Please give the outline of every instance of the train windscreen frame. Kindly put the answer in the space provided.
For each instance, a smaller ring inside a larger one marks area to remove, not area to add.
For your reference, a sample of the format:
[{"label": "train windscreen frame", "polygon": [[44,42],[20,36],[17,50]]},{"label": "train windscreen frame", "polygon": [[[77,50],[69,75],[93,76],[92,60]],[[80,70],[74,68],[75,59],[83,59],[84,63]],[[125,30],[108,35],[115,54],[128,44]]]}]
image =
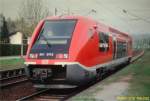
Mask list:
[{"label": "train windscreen frame", "polygon": [[37,38],[30,51],[29,58],[35,58],[46,59],[63,58],[68,58],[69,48],[73,32],[74,32],[77,21],[76,19],[64,19],[60,20],[46,20],[44,23],[43,27],[42,27],[40,32]]}]

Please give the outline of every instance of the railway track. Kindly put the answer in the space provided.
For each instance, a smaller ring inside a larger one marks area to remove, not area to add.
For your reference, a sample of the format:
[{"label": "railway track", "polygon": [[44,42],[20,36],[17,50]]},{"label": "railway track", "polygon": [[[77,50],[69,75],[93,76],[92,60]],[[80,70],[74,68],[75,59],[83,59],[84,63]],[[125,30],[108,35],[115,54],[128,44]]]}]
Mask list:
[{"label": "railway track", "polygon": [[10,79],[17,77],[24,76],[25,75],[25,71],[24,68],[20,68],[18,69],[8,70],[4,71],[0,71],[0,81],[2,81]]},{"label": "railway track", "polygon": [[133,55],[133,57],[131,61],[131,63],[132,63],[138,59],[142,56],[144,55],[144,51],[135,51]]},{"label": "railway track", "polygon": [[8,87],[13,86],[17,84],[23,83],[28,81],[28,79],[24,78],[20,80],[12,80],[8,82],[8,81],[4,83],[1,82],[0,87],[2,89]]},{"label": "railway track", "polygon": [[55,100],[64,100],[70,96],[72,95],[73,89],[45,89],[47,90],[42,90],[33,94],[22,98],[17,100],[18,101],[40,101],[43,100],[41,101]]},{"label": "railway track", "polygon": [[27,81],[27,77],[26,79],[25,74],[24,68],[20,68],[20,69],[9,70],[5,71],[0,71],[0,88],[2,89],[7,87],[12,86],[16,84],[22,83]]},{"label": "railway track", "polygon": [[54,89],[50,88],[52,89],[47,89],[38,91],[32,94],[21,98],[16,100],[17,101],[54,101],[52,100],[57,101],[62,101],[66,100],[71,97],[86,89],[96,83],[93,83],[95,82],[91,83],[85,86],[73,88]]}]

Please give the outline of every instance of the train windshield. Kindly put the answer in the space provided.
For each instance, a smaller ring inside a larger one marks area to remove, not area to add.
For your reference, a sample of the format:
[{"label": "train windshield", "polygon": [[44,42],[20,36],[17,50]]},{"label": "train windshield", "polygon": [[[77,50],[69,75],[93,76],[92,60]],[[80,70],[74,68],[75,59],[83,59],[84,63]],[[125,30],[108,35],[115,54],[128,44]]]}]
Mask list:
[{"label": "train windshield", "polygon": [[[54,55],[61,54],[67,54],[68,52],[71,39],[72,34],[75,28],[76,20],[46,20],[42,28],[36,41],[31,49],[30,53],[33,55],[35,53],[37,54],[39,58],[50,58],[50,56],[48,55],[47,57],[47,54],[53,54],[51,57],[53,58],[57,56]],[[40,56],[40,54],[43,54],[43,56]]]}]

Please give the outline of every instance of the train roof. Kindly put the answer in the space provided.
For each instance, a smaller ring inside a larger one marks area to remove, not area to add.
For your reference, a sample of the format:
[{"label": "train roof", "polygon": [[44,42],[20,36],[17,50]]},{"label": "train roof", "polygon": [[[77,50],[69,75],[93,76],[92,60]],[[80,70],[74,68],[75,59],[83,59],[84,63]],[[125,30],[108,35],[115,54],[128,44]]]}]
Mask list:
[{"label": "train roof", "polygon": [[128,34],[120,31],[111,27],[109,27],[109,30],[114,33],[118,34],[125,37],[131,38],[132,37]]},{"label": "train roof", "polygon": [[53,20],[57,19],[55,20],[60,19],[74,19],[81,20],[86,19],[87,20],[91,20],[95,22],[97,22],[93,20],[88,17],[80,16],[51,16],[49,17],[48,17],[44,20],[50,20],[53,19]]},{"label": "train roof", "polygon": [[112,32],[120,35],[126,37],[130,38],[132,37],[128,34],[120,31],[114,28],[104,24],[102,22],[96,21],[88,17],[80,16],[50,16],[45,19],[43,20],[52,20],[65,19],[73,19],[82,20],[86,20],[94,22],[101,25],[101,26],[109,28],[107,29]]}]

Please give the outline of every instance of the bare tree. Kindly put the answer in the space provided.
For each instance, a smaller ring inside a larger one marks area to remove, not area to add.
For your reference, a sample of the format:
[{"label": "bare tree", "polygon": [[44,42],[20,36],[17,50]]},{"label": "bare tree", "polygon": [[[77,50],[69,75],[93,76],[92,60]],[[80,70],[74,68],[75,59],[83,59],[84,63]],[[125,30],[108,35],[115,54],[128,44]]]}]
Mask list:
[{"label": "bare tree", "polygon": [[43,0],[23,0],[19,11],[18,13],[19,15],[19,20],[17,21],[20,21],[20,25],[19,26],[23,27],[21,28],[24,33],[28,35],[32,35],[31,34],[33,31],[38,22],[43,18],[49,15],[50,14],[48,8],[46,8],[43,4]]}]

